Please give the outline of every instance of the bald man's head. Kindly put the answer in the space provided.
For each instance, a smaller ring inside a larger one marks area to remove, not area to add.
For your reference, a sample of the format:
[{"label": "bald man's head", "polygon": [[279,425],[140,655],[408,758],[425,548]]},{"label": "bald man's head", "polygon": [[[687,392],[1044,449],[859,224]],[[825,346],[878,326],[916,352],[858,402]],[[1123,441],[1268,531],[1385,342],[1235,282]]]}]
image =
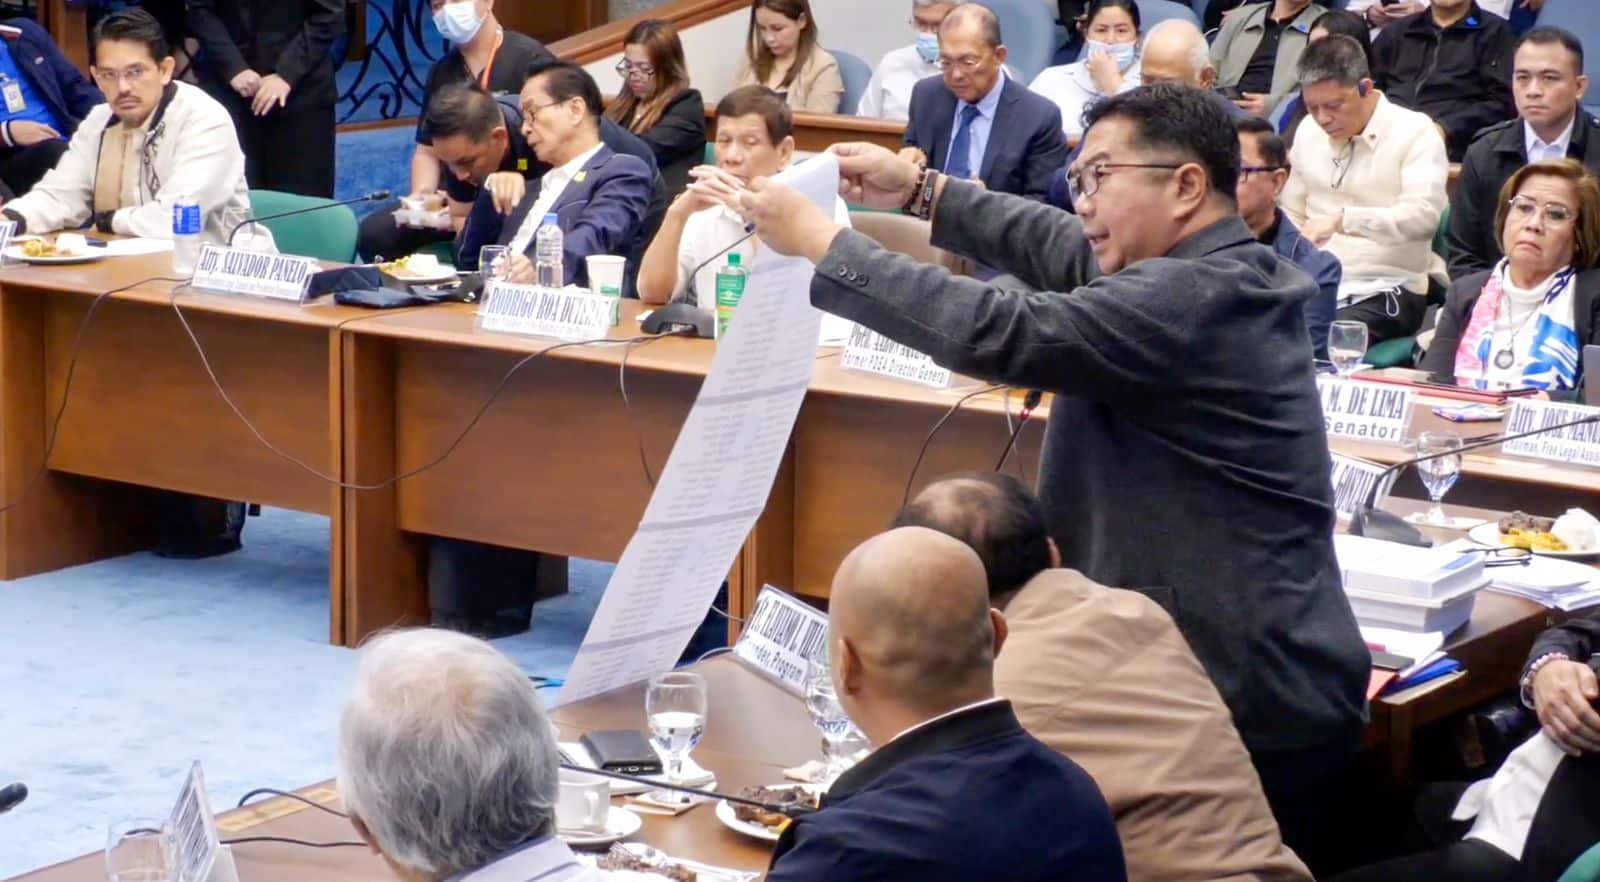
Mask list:
[{"label": "bald man's head", "polygon": [[999,606],[1041,572],[1058,565],[1059,560],[1047,529],[1047,520],[1042,504],[1029,488],[1013,476],[992,472],[977,472],[945,478],[928,486],[897,514],[890,527],[924,526],[962,541],[977,553],[987,572],[991,602]]},{"label": "bald man's head", "polygon": [[915,717],[914,722],[992,696],[992,666],[997,643],[983,564],[971,547],[949,536],[922,527],[905,527],[886,532],[858,546],[843,562],[834,579],[830,601],[830,656],[843,701],[860,726],[877,741],[868,721],[882,717],[888,708],[874,705],[898,705],[898,715]]},{"label": "bald man's head", "polygon": [[1141,54],[1141,79],[1144,85],[1172,83],[1208,90],[1213,86],[1216,74],[1209,57],[1209,47],[1202,32],[1192,23],[1179,19],[1169,19],[1158,24],[1148,32]]}]

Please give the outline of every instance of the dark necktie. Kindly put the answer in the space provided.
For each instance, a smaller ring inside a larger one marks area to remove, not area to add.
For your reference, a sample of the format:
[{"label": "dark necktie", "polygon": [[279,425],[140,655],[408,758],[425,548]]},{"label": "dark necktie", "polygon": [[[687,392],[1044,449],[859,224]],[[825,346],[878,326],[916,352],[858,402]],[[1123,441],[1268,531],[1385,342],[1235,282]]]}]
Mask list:
[{"label": "dark necktie", "polygon": [[969,104],[962,108],[959,124],[952,143],[951,151],[946,163],[945,172],[952,177],[964,180],[970,178],[975,170],[971,168],[970,159],[972,124],[979,115],[978,107]]}]

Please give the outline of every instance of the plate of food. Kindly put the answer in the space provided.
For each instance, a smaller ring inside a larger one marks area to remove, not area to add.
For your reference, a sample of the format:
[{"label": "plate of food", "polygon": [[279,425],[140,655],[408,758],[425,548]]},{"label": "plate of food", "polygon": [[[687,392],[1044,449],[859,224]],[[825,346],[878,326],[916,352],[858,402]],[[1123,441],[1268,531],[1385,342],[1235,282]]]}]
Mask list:
[{"label": "plate of food", "polygon": [[[748,836],[775,843],[790,820],[787,815],[721,799],[715,809],[716,818],[727,827]],[[818,804],[819,794],[802,784],[784,784],[773,786],[744,788],[739,795],[745,798],[782,806],[806,805],[814,809]]]},{"label": "plate of food", "polygon": [[595,866],[604,870],[654,874],[676,882],[751,882],[762,874],[709,865],[671,856],[646,844],[634,842],[614,844],[607,852],[596,857]]},{"label": "plate of food", "polygon": [[440,262],[435,254],[417,253],[392,261],[378,264],[379,271],[402,283],[411,284],[435,284],[456,279],[457,275],[455,269]]},{"label": "plate of food", "polygon": [[1571,509],[1558,518],[1541,517],[1517,511],[1495,522],[1486,523],[1469,531],[1468,538],[1482,545],[1525,548],[1536,554],[1562,558],[1583,559],[1600,555],[1600,522],[1583,509]]},{"label": "plate of food", "polygon": [[3,251],[6,257],[34,264],[48,265],[59,264],[78,264],[102,260],[106,255],[105,248],[91,246],[83,235],[71,233],[61,233],[53,239],[38,237],[10,245]]}]

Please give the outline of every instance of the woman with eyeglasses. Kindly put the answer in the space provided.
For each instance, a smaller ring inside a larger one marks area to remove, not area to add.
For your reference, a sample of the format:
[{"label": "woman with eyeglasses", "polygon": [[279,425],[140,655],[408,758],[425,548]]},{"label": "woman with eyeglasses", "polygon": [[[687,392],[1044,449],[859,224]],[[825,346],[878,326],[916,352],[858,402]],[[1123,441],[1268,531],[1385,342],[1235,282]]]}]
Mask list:
[{"label": "woman with eyeglasses", "polygon": [[794,111],[824,114],[839,113],[844,87],[837,59],[820,47],[818,30],[808,0],[753,0],[745,55],[735,75],[733,86],[763,85],[784,96],[787,104]]},{"label": "woman with eyeglasses", "polygon": [[1049,99],[1060,108],[1064,132],[1071,147],[1076,147],[1083,134],[1082,116],[1087,108],[1107,96],[1136,87],[1141,83],[1138,50],[1141,31],[1140,9],[1135,0],[1093,0],[1088,7],[1082,28],[1086,43],[1082,60],[1042,70],[1029,87],[1030,91]]},{"label": "woman with eyeglasses", "polygon": [[1582,374],[1582,346],[1600,344],[1600,271],[1593,269],[1600,258],[1600,182],[1576,161],[1565,159],[1534,163],[1517,171],[1501,190],[1496,225],[1504,256],[1492,270],[1460,278],[1451,288],[1421,367],[1487,385],[1542,388],[1553,398],[1572,398]]},{"label": "woman with eyeglasses", "polygon": [[652,149],[670,195],[680,192],[687,186],[688,170],[703,161],[706,138],[704,101],[700,92],[691,88],[683,46],[673,26],[665,21],[649,19],[636,24],[625,37],[623,58],[616,68],[624,87],[605,114],[646,142]]}]

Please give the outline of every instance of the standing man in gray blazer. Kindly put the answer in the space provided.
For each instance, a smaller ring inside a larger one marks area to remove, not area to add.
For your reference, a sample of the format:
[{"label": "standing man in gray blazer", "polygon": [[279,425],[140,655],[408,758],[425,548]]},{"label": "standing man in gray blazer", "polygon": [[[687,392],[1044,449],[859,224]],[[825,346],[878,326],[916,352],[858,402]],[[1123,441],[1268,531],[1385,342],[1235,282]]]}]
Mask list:
[{"label": "standing man in gray blazer", "polygon": [[1134,89],[1097,104],[1069,182],[1078,216],[942,175],[870,145],[837,145],[847,200],[880,208],[899,206],[933,221],[933,243],[1020,278],[984,283],[886,251],[862,235],[842,229],[791,189],[759,179],[737,201],[768,247],[815,262],[811,302],[923,352],[958,372],[1054,393],[1038,487],[1066,565],[1096,581],[1141,591],[1170,612],[1230,707],[1288,843],[1316,869],[1319,833],[1360,740],[1370,659],[1341,588],[1332,542],[1335,521],[1328,448],[1302,310],[1317,288],[1312,280],[1257,241],[1238,214],[1234,196],[1241,155],[1228,111],[1197,90],[1167,85]]}]

